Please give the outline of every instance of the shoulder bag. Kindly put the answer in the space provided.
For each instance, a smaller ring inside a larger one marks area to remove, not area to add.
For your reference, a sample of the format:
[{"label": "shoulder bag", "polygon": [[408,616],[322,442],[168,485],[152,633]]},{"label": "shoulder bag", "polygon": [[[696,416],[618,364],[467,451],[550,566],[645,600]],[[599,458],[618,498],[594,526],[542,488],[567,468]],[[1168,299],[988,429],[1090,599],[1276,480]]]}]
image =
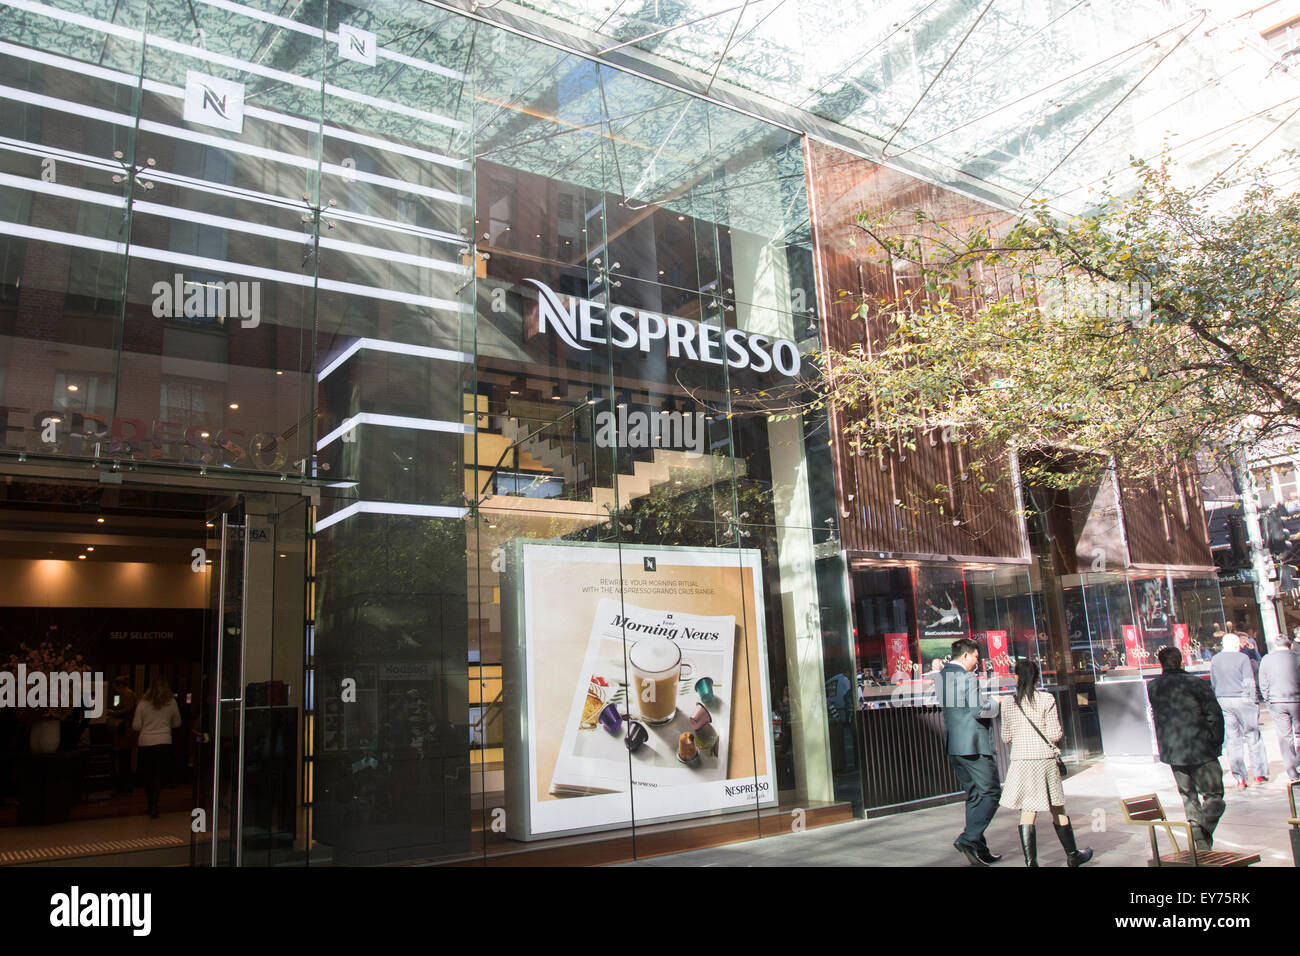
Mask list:
[{"label": "shoulder bag", "polygon": [[[1043,733],[1025,713],[1018,700],[1012,698],[1015,705],[1025,719],[1038,735],[1047,745],[1055,750],[1058,749],[1055,744],[1048,740]],[[1056,767],[1058,772],[1062,779],[1066,778],[1068,771],[1067,766],[1058,752],[1055,758]]]}]

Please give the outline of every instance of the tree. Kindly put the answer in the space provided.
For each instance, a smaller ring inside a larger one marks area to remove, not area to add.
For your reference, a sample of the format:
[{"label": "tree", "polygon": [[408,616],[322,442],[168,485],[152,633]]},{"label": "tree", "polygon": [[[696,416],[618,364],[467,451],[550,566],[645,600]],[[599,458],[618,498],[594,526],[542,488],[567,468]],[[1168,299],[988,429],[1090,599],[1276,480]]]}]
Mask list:
[{"label": "tree", "polygon": [[869,255],[878,258],[886,291],[862,299],[857,315],[866,325],[862,344],[823,353],[822,399],[837,411],[846,436],[857,451],[899,452],[939,429],[963,442],[970,467],[987,485],[1007,476],[1009,448],[1019,449],[1026,482],[1068,489],[1091,483],[1115,460],[1129,482],[1165,475],[1207,453],[1220,459],[1266,441],[1295,445],[1300,406],[1300,197],[1272,186],[1263,167],[1232,183],[1221,175],[1200,190],[1175,186],[1167,160],[1133,163],[1140,187],[1126,198],[1109,196],[1090,214],[1060,219],[1040,202],[1018,217],[953,225],[918,210],[908,220],[869,211],[858,217]]}]

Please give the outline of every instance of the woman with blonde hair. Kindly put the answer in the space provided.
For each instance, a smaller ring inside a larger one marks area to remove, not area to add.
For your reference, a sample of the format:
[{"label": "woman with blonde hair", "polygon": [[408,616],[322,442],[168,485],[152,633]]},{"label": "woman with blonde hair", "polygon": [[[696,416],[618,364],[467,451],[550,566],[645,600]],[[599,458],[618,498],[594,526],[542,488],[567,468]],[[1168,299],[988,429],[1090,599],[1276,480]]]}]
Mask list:
[{"label": "woman with blonde hair", "polygon": [[132,726],[139,733],[138,746],[140,772],[144,782],[150,817],[156,819],[159,815],[158,806],[163,779],[169,771],[172,753],[172,730],[181,724],[179,709],[167,679],[159,673],[154,679],[145,694],[137,703]]},{"label": "woman with blonde hair", "polygon": [[1070,821],[1064,810],[1065,799],[1058,762],[1060,751],[1057,744],[1064,736],[1055,700],[1051,695],[1036,689],[1040,671],[1034,660],[1022,659],[1016,662],[1017,689],[1011,706],[1002,706],[1001,738],[1011,744],[1008,772],[999,805],[1020,811],[1020,839],[1027,867],[1037,867],[1036,816],[1039,811],[1050,811],[1057,835],[1066,853],[1068,867],[1078,867],[1089,861],[1094,853],[1091,849],[1078,850]]}]

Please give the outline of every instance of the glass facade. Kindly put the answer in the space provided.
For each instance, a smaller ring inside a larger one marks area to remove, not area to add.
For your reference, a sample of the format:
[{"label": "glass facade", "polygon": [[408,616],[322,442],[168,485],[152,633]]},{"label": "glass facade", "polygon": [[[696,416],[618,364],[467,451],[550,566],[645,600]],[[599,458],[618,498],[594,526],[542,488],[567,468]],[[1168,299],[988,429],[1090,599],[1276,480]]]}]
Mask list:
[{"label": "glass facade", "polygon": [[[81,726],[59,707],[0,714],[0,794],[19,797],[14,815],[0,807],[0,848],[34,846],[75,859],[78,846],[42,827],[141,816],[130,783],[147,781],[148,811],[174,815],[148,851],[199,865],[605,862],[799,829],[954,791],[926,678],[959,636],[980,642],[986,679],[1007,688],[1017,657],[1035,658],[1067,724],[1067,751],[1080,756],[1103,747],[1098,686],[1149,676],[1157,647],[1179,642],[1194,661],[1223,613],[1214,579],[1128,568],[1107,522],[1020,522],[1015,487],[970,503],[972,520],[902,528],[885,466],[837,490],[836,429],[819,410],[797,413],[835,313],[839,277],[864,275],[848,233],[865,194],[840,187],[856,176],[890,202],[910,202],[919,182],[740,112],[491,22],[420,2],[122,1],[12,0],[0,17],[0,505],[23,529],[0,560],[12,563],[0,634],[0,666],[83,666],[117,683],[109,710]],[[167,768],[137,745],[130,717],[138,699],[166,700],[168,683],[179,708]],[[966,22],[948,12],[933,39]],[[33,651],[33,632],[62,651]],[[825,207],[810,213],[809,179]],[[939,205],[957,196],[926,184]]]},{"label": "glass facade", "polygon": [[25,3],[0,10],[3,281],[0,285],[0,449],[6,469],[199,490],[211,586],[202,604],[201,760],[193,761],[193,804],[212,820],[191,853],[197,864],[507,860],[598,831],[588,859],[619,858],[852,817],[862,807],[848,688],[854,672],[846,572],[836,524],[825,418],[769,416],[769,394],[799,394],[818,334],[802,142],[799,135],[493,26],[424,4],[252,3]]}]

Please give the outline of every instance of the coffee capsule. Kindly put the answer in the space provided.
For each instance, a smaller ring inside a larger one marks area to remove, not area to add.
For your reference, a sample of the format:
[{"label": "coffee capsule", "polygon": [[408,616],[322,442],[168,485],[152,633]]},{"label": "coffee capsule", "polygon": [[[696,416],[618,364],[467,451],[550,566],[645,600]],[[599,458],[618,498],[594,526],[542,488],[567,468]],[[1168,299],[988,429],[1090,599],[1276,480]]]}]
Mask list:
[{"label": "coffee capsule", "polygon": [[695,738],[693,734],[689,732],[685,732],[680,735],[677,752],[677,757],[681,762],[690,764],[698,762],[699,752],[695,742]]},{"label": "coffee capsule", "polygon": [[648,738],[648,732],[645,726],[634,720],[628,720],[627,725],[627,732],[625,738],[625,745],[629,752],[635,752],[645,743]]},{"label": "coffee capsule", "polygon": [[703,676],[697,680],[694,686],[700,700],[706,702],[712,700],[714,696],[714,683],[712,678],[708,676]]},{"label": "coffee capsule", "polygon": [[697,704],[689,719],[693,730],[698,732],[701,728],[711,724],[711,715],[707,708],[702,704]]},{"label": "coffee capsule", "polygon": [[703,752],[708,752],[716,754],[716,749],[719,738],[719,733],[711,723],[706,723],[695,732],[695,741],[699,749]]},{"label": "coffee capsule", "polygon": [[598,723],[611,734],[618,734],[622,728],[622,716],[619,711],[616,703],[612,702],[605,705],[599,713],[597,717]]},{"label": "coffee capsule", "polygon": [[595,727],[598,714],[605,703],[606,698],[604,690],[593,681],[588,688],[580,720],[580,729],[590,729]]}]

